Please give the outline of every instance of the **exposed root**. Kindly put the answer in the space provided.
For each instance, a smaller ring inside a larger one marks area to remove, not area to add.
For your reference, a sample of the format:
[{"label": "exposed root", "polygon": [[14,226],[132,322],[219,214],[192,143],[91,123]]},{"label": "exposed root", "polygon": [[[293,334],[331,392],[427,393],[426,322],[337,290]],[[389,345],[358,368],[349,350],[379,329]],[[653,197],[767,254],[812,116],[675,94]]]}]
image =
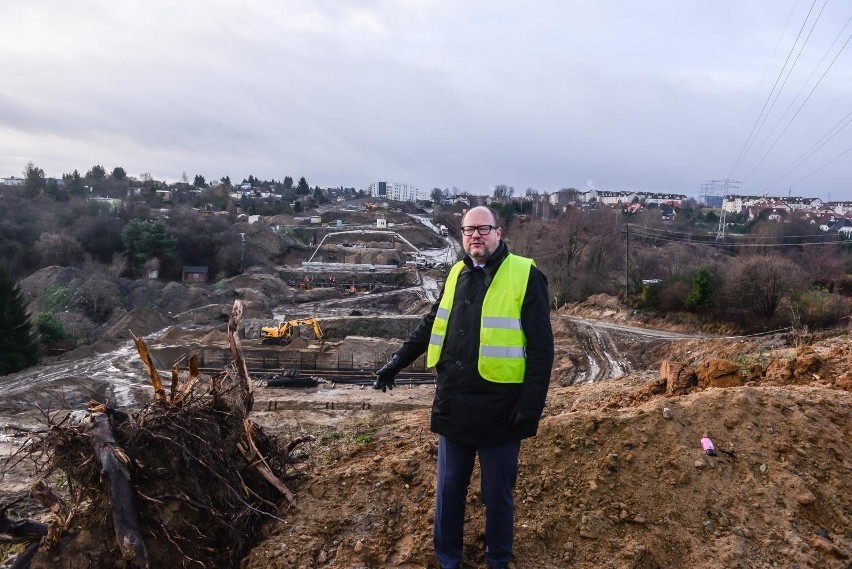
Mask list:
[{"label": "exposed root", "polygon": [[[45,412],[49,428],[33,437],[24,450],[33,460],[36,453],[44,453],[39,481],[31,490],[40,503],[53,514],[53,521],[45,527],[5,519],[5,509],[0,509],[0,530],[5,534],[15,528],[35,528],[19,538],[39,546],[30,553],[31,567],[79,566],[116,567],[235,567],[256,541],[260,524],[276,517],[282,497],[293,506],[297,498],[284,482],[299,475],[289,454],[299,443],[281,444],[249,419],[252,403],[252,383],[243,360],[236,332],[243,309],[240,301],[236,301],[228,331],[234,360],[226,369],[201,382],[196,357],[189,357],[186,371],[175,365],[168,390],[153,364],[144,341],[130,332],[151,380],[155,400],[131,414],[91,401],[87,412],[67,413],[60,419]],[[61,481],[60,488],[48,481]]]}]

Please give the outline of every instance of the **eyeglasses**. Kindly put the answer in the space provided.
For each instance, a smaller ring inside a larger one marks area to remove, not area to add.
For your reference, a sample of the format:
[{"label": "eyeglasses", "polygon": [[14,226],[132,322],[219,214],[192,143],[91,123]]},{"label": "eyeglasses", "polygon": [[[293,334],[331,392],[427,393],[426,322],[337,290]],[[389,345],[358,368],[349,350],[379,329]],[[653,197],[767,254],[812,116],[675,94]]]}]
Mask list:
[{"label": "eyeglasses", "polygon": [[488,235],[492,230],[497,228],[497,226],[489,225],[481,225],[477,226],[464,226],[460,228],[464,236],[472,236],[476,232],[480,235]]}]

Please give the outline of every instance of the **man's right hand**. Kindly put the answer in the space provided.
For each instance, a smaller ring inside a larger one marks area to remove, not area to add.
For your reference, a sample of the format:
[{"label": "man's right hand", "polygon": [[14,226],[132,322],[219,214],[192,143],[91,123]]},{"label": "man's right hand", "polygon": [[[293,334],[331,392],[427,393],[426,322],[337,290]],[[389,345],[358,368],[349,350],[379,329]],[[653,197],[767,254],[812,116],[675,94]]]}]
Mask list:
[{"label": "man's right hand", "polygon": [[375,389],[381,389],[383,393],[388,389],[393,389],[395,386],[395,377],[402,368],[399,356],[395,354],[388,363],[374,373],[377,377],[373,387]]}]

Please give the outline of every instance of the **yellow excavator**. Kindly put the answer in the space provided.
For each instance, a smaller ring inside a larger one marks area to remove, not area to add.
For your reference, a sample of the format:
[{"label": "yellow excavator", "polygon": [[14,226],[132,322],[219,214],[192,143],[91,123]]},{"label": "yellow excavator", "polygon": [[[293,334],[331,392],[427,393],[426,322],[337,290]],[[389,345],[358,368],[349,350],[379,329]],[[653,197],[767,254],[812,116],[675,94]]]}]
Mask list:
[{"label": "yellow excavator", "polygon": [[324,342],[324,335],[316,317],[312,317],[305,319],[295,319],[283,322],[276,326],[267,326],[261,328],[260,335],[262,343],[275,343],[283,345],[289,344],[292,340],[296,331],[300,326],[305,325],[311,326],[315,337],[322,345]]}]

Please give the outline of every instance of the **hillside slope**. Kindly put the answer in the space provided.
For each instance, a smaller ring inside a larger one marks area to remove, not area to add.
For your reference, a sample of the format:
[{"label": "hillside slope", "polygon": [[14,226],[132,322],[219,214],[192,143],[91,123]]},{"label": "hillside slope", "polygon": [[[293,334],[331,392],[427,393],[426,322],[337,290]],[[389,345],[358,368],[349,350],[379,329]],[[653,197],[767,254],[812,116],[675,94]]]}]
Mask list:
[{"label": "hillside slope", "polygon": [[[653,374],[641,374],[602,384],[552,388],[538,437],[524,442],[516,498],[516,567],[558,568],[747,567],[849,567],[852,560],[852,456],[848,447],[852,429],[852,393],[818,384],[781,386],[753,383],[744,387],[700,389],[679,397],[654,396],[648,386]],[[378,415],[336,431],[320,431],[300,490],[299,508],[289,511],[247,559],[245,567],[434,567],[431,538],[436,439],[428,430],[428,411]],[[470,567],[483,567],[483,515],[476,477],[471,484],[465,555]],[[699,441],[705,430],[714,441],[719,456],[706,456]],[[663,408],[671,410],[671,419],[664,418]]]}]

